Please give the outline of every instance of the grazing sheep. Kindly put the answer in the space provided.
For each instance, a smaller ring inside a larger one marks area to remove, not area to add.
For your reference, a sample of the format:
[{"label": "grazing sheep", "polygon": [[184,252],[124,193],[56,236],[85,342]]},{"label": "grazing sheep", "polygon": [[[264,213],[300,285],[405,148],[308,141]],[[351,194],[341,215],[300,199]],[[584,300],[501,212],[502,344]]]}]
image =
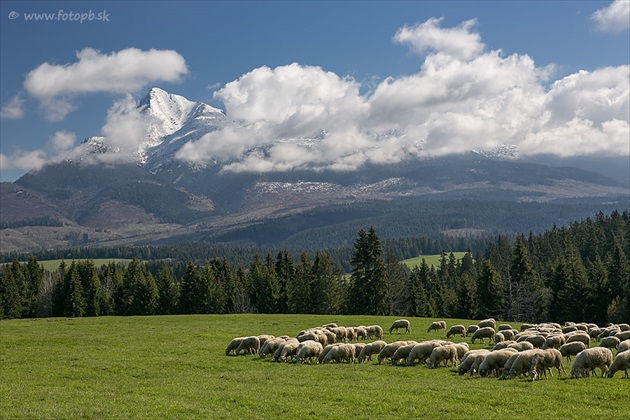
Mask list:
[{"label": "grazing sheep", "polygon": [[344,341],[343,342],[347,341],[347,331],[345,327],[339,326],[341,327],[334,327],[330,330],[336,335],[336,341],[340,342]]},{"label": "grazing sheep", "polygon": [[578,341],[582,342],[587,346],[585,347],[590,347],[590,337],[586,334],[582,332],[578,332],[576,333],[570,334],[566,336],[565,335],[566,340],[566,344],[567,343]]},{"label": "grazing sheep", "polygon": [[500,377],[500,380],[505,380],[509,376],[510,370],[515,361],[518,357],[521,352],[518,352],[509,357],[503,368],[502,373]]},{"label": "grazing sheep", "polygon": [[332,347],[328,352],[324,358],[322,363],[326,364],[332,361],[339,363],[345,362],[350,364],[354,363],[355,355],[354,351],[355,347],[350,344],[340,344],[340,345]]},{"label": "grazing sheep", "polygon": [[413,348],[417,343],[413,343],[415,344],[409,344],[399,347],[390,358],[391,362],[391,364],[395,366],[396,365],[402,360],[406,361],[406,360],[409,356]]},{"label": "grazing sheep", "polygon": [[357,335],[356,331],[354,327],[346,327],[346,334],[347,340],[352,341],[356,341],[357,339]]},{"label": "grazing sheep", "polygon": [[493,318],[490,318],[486,319],[479,321],[477,325],[481,328],[487,327],[491,327],[496,330],[496,322]]},{"label": "grazing sheep", "polygon": [[593,348],[588,348],[577,354],[571,366],[571,375],[578,379],[581,375],[587,377],[589,376],[589,372],[594,372],[595,368],[600,368],[602,377],[607,372],[613,361],[613,356],[610,349],[601,347],[595,347]]},{"label": "grazing sheep", "polygon": [[451,345],[455,347],[457,351],[457,354],[458,360],[461,360],[468,351],[470,351],[467,343],[463,342],[462,343],[452,344]]},{"label": "grazing sheep", "polygon": [[529,342],[536,348],[540,348],[544,345],[546,341],[546,337],[545,337],[541,335],[534,335],[529,337],[528,337],[524,340],[528,342]]},{"label": "grazing sheep", "polygon": [[427,331],[427,332],[443,330],[445,333],[446,331],[446,322],[444,321],[436,321],[431,323]]},{"label": "grazing sheep", "polygon": [[290,357],[294,357],[297,351],[297,349],[300,343],[297,339],[291,338],[280,344],[274,353],[273,360],[275,362],[285,362]]},{"label": "grazing sheep", "polygon": [[383,336],[383,328],[378,325],[367,326],[368,338],[375,338],[379,340],[381,340]]},{"label": "grazing sheep", "polygon": [[239,345],[236,350],[235,355],[238,356],[241,351],[245,351],[249,354],[257,354],[260,349],[260,339],[256,336],[250,336],[252,337],[247,337],[241,341]]},{"label": "grazing sheep", "polygon": [[441,346],[441,344],[437,342],[433,341],[424,341],[414,345],[407,358],[406,363],[409,366],[413,365],[416,360],[420,363],[424,363],[430,356],[434,348]]},{"label": "grazing sheep", "polygon": [[566,338],[562,335],[558,334],[556,335],[552,335],[547,337],[544,344],[543,343],[542,349],[553,348],[557,348],[559,349],[562,345],[566,343]]},{"label": "grazing sheep", "polygon": [[446,334],[446,338],[449,338],[454,335],[458,334],[462,336],[463,337],[465,337],[466,329],[462,324],[458,325],[451,326]]},{"label": "grazing sheep", "polygon": [[314,331],[310,330],[312,331],[303,331],[295,338],[300,342],[309,341],[318,341],[318,334]]},{"label": "grazing sheep", "polygon": [[482,354],[484,355],[478,355],[470,356],[473,358],[471,366],[469,371],[471,376],[472,376],[479,371],[480,366],[487,355],[488,354]]},{"label": "grazing sheep", "polygon": [[561,346],[559,350],[561,352],[562,356],[567,358],[567,361],[571,362],[571,356],[574,356],[586,349],[586,345],[579,341],[574,341],[576,342],[567,343]]},{"label": "grazing sheep", "polygon": [[500,372],[503,368],[508,359],[514,354],[518,352],[513,349],[502,349],[504,350],[493,351],[486,355],[479,367],[479,376],[485,377],[494,372],[495,376],[499,376]]},{"label": "grazing sheep", "polygon": [[618,326],[612,325],[602,330],[600,334],[597,336],[596,340],[599,341],[604,338],[607,337],[613,333],[620,332],[620,330]]},{"label": "grazing sheep", "polygon": [[531,324],[523,323],[520,328],[521,333],[522,332],[530,329],[535,328],[535,325]]},{"label": "grazing sheep", "polygon": [[630,339],[629,339],[621,342],[617,348],[617,354],[630,350]]},{"label": "grazing sheep", "polygon": [[329,323],[325,325],[323,325],[323,328],[335,328],[339,326],[335,323]]},{"label": "grazing sheep", "polygon": [[622,332],[629,331],[630,331],[630,324],[624,323],[620,323],[622,324],[617,324],[617,326]]},{"label": "grazing sheep", "polygon": [[410,332],[410,323],[408,320],[404,319],[401,319],[394,321],[389,330],[390,335],[394,329],[395,329],[398,334],[399,327],[400,328],[404,328],[406,333]]},{"label": "grazing sheep", "polygon": [[308,340],[303,342],[298,346],[296,359],[296,363],[300,363],[304,364],[308,360],[309,364],[312,364],[313,359],[317,359],[323,350],[323,346],[319,341]]},{"label": "grazing sheep", "polygon": [[366,345],[366,343],[354,343],[355,351],[355,360],[358,358],[361,353],[361,352]]},{"label": "grazing sheep", "polygon": [[231,340],[231,341],[226,348],[225,353],[226,356],[230,355],[231,352],[235,351],[239,347],[241,343],[246,337],[237,337]]},{"label": "grazing sheep", "polygon": [[259,338],[261,349],[267,340],[269,340],[275,339],[275,336],[271,335],[259,335],[258,338]]},{"label": "grazing sheep", "polygon": [[383,359],[388,358],[386,359],[391,359],[397,349],[408,344],[406,341],[395,341],[397,342],[390,343],[384,346],[379,353],[377,358],[378,364],[382,364]]},{"label": "grazing sheep", "polygon": [[269,354],[273,354],[280,344],[287,340],[284,339],[279,337],[277,337],[277,338],[265,341],[264,345],[262,345],[260,350],[258,353],[260,357],[260,358],[264,358]]},{"label": "grazing sheep", "polygon": [[323,363],[323,361],[329,351],[334,347],[341,345],[341,343],[336,343],[334,344],[330,344],[325,347],[324,347],[322,351],[318,357],[318,363]]},{"label": "grazing sheep", "polygon": [[570,326],[566,326],[561,329],[562,333],[565,334],[570,333],[568,332],[573,332],[578,330],[577,326],[571,325]]},{"label": "grazing sheep", "polygon": [[468,336],[473,334],[480,328],[476,325],[469,325],[466,332],[466,337],[468,337]]},{"label": "grazing sheep", "polygon": [[473,335],[471,338],[471,342],[474,344],[476,340],[481,339],[482,343],[484,338],[488,338],[490,343],[493,338],[495,334],[495,331],[493,327],[480,327]]},{"label": "grazing sheep", "polygon": [[615,336],[609,336],[604,338],[603,338],[600,343],[600,347],[605,347],[610,349],[615,348],[613,349],[617,349],[620,343],[621,342],[619,338]]},{"label": "grazing sheep", "polygon": [[457,353],[457,349],[452,345],[447,345],[445,346],[441,346],[434,348],[427,362],[427,368],[431,369],[439,367],[440,363],[444,363],[444,366],[447,367],[449,361],[451,362],[451,366],[456,366],[458,360]]},{"label": "grazing sheep", "polygon": [[588,333],[588,334],[591,339],[597,340],[598,336],[602,333],[602,329],[598,328],[592,328]]},{"label": "grazing sheep", "polygon": [[543,350],[538,349],[527,350],[522,352],[517,353],[518,355],[512,364],[509,373],[509,375],[513,380],[516,376],[527,373],[530,371],[532,365],[532,361],[535,355],[543,353]]},{"label": "grazing sheep", "polygon": [[511,325],[509,324],[500,324],[497,329],[499,331],[511,330],[513,329]]},{"label": "grazing sheep", "polygon": [[627,352],[618,353],[615,357],[608,371],[608,377],[611,378],[615,375],[616,372],[623,370],[625,374],[624,373],[624,378],[629,378],[628,370],[630,369],[630,352],[626,351]]},{"label": "grazing sheep", "polygon": [[363,348],[359,354],[359,363],[362,363],[364,361],[372,360],[372,354],[378,354],[387,344],[385,341],[380,340],[370,343],[366,344]]},{"label": "grazing sheep", "polygon": [[491,350],[491,351],[495,351],[504,349],[508,348],[511,344],[515,344],[516,342],[517,341],[509,340],[505,340],[507,341],[500,342],[495,344]]},{"label": "grazing sheep", "polygon": [[509,340],[510,341],[514,340],[515,334],[516,336],[516,331],[514,330],[502,330],[501,332],[504,336],[505,340]]},{"label": "grazing sheep", "polygon": [[552,377],[553,375],[550,368],[556,367],[559,377],[561,374],[561,370],[566,374],[562,361],[563,357],[559,350],[553,348],[549,348],[534,356],[530,370],[530,380],[533,381],[538,378],[538,373],[542,372],[546,379],[548,370]]},{"label": "grazing sheep", "polygon": [[513,348],[517,350],[519,352],[521,352],[534,349],[534,345],[531,343],[527,341],[521,341],[523,342],[518,342],[508,345],[508,348]]},{"label": "grazing sheep", "polygon": [[472,350],[466,353],[462,359],[461,359],[457,369],[459,375],[461,376],[470,371],[475,361],[478,356],[484,357],[491,352],[485,349],[478,350]]},{"label": "grazing sheep", "polygon": [[624,341],[625,340],[630,339],[630,331],[623,331],[615,334],[614,337],[617,337],[620,341]]},{"label": "grazing sheep", "polygon": [[368,338],[367,326],[358,326],[354,328],[358,339],[362,339],[364,340]]},{"label": "grazing sheep", "polygon": [[505,341],[505,337],[501,332],[497,332],[496,334],[495,332],[494,339],[493,337],[495,343],[499,343]]}]

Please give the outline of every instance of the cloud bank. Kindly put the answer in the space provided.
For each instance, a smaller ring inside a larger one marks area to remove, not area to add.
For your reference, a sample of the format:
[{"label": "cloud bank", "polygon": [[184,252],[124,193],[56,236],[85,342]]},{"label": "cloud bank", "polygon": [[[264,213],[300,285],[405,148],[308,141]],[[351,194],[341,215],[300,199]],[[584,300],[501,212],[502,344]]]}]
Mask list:
[{"label": "cloud bank", "polygon": [[46,119],[53,121],[63,120],[67,114],[73,111],[75,107],[73,100],[78,95],[103,92],[116,93],[136,92],[154,82],[178,82],[188,71],[184,58],[177,51],[152,49],[147,51],[131,48],[109,54],[105,54],[91,48],[86,48],[77,53],[77,61],[71,64],[61,65],[44,63],[28,73],[24,83],[24,90],[39,102]]},{"label": "cloud bank", "polygon": [[620,33],[630,28],[630,0],[616,0],[611,4],[604,8],[597,10],[591,17],[595,24],[597,29],[602,32]]},{"label": "cloud bank", "polygon": [[318,67],[293,64],[274,68],[260,67],[227,84],[213,95],[225,104],[227,115],[241,123],[208,134],[199,140],[185,145],[177,154],[177,159],[197,163],[228,159],[233,160],[224,170],[258,172],[303,169],[353,170],[366,163],[394,163],[413,156],[458,153],[474,149],[494,149],[506,144],[516,145],[521,155],[552,154],[570,156],[594,154],[625,155],[630,154],[629,137],[630,66],[611,67],[575,73],[553,81],[554,66],[538,67],[530,56],[518,54],[506,55],[500,50],[487,50],[475,28],[476,20],[467,21],[453,28],[440,28],[441,20],[433,18],[423,23],[399,29],[392,40],[406,45],[422,60],[418,73],[396,78],[386,78],[367,94],[360,95],[360,83],[349,77],[342,77]]}]

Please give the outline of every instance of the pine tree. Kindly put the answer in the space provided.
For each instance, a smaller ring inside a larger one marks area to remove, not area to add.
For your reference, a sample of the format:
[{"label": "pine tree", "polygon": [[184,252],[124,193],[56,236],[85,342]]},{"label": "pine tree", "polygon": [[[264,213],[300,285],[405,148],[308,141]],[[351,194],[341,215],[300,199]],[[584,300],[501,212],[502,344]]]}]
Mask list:
[{"label": "pine tree", "polygon": [[311,271],[311,289],[310,293],[312,304],[311,308],[313,313],[324,314],[334,314],[339,313],[343,304],[345,296],[344,285],[340,270],[334,264],[328,253],[317,252]]},{"label": "pine tree", "polygon": [[21,317],[23,312],[23,304],[18,282],[14,275],[14,269],[9,265],[0,265],[0,319],[5,318],[9,319]]},{"label": "pine tree", "polygon": [[64,313],[63,315],[69,317],[80,317],[84,316],[86,307],[82,285],[80,280],[77,263],[73,261],[69,269],[66,273],[65,280],[66,285],[64,289],[67,291],[65,296]]},{"label": "pine tree", "polygon": [[83,289],[86,305],[85,316],[97,316],[101,315],[101,309],[104,303],[105,298],[103,294],[98,272],[92,260],[82,260],[77,263],[77,268]]},{"label": "pine tree", "polygon": [[179,292],[177,283],[175,282],[167,265],[163,265],[162,269],[159,273],[156,280],[156,284],[158,292],[158,297],[156,309],[156,314],[165,315],[176,313],[178,305]]},{"label": "pine tree", "polygon": [[180,282],[179,312],[186,314],[194,314],[203,313],[205,306],[205,297],[203,281],[199,272],[191,260],[187,265],[186,271]]},{"label": "pine tree", "polygon": [[390,306],[389,315],[406,315],[408,311],[408,307],[407,302],[409,298],[410,292],[408,288],[408,270],[396,257],[392,248],[387,248],[385,261],[386,263],[386,275],[388,287],[388,292],[390,299]]},{"label": "pine tree", "polygon": [[291,313],[311,313],[312,309],[310,291],[311,293],[312,264],[307,253],[302,253],[300,263],[295,267],[295,271],[287,286],[288,311]]},{"label": "pine tree", "polygon": [[507,306],[509,320],[520,321],[542,321],[541,307],[542,293],[542,281],[532,267],[523,238],[519,236],[516,241],[515,248],[512,257],[507,287],[508,295],[506,304]]},{"label": "pine tree", "polygon": [[25,269],[23,270],[25,275],[25,283],[27,287],[23,301],[24,303],[24,317],[32,318],[37,316],[37,299],[38,293],[42,285],[44,277],[44,270],[35,257],[31,257],[26,265]]},{"label": "pine tree", "polygon": [[498,272],[494,267],[490,260],[484,260],[482,264],[482,273],[477,282],[477,300],[479,307],[478,318],[493,318],[497,319],[504,318],[504,297],[505,289],[504,284]]},{"label": "pine tree", "polygon": [[277,298],[278,313],[289,313],[289,307],[288,299],[290,284],[295,274],[295,267],[287,251],[285,250],[277,254],[275,265],[275,271],[277,276],[279,289],[279,294]]}]

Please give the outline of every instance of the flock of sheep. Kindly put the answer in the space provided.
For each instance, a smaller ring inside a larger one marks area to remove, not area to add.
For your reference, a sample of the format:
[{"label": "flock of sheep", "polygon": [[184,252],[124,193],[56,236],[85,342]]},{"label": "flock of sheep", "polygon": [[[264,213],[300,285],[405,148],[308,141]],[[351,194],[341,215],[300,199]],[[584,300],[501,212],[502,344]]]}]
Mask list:
[{"label": "flock of sheep", "polygon": [[[519,332],[506,323],[497,327],[495,319],[485,319],[473,326],[455,325],[447,329],[446,321],[435,321],[429,327],[427,332],[443,331],[448,339],[454,336],[469,337],[473,344],[478,340],[495,345],[490,349],[470,350],[467,342],[456,343],[440,339],[418,342],[411,340],[388,343],[383,340],[383,328],[378,325],[350,327],[339,326],[333,323],[301,331],[296,337],[265,335],[233,338],[225,350],[225,355],[256,354],[263,359],[269,357],[276,362],[285,362],[292,360],[296,363],[361,363],[373,360],[371,356],[375,356],[379,365],[386,359],[393,365],[406,365],[425,364],[427,368],[437,368],[441,366],[456,368],[459,375],[493,376],[503,379],[527,376],[533,381],[542,376],[553,376],[552,369],[556,369],[559,376],[566,373],[563,363],[564,358],[570,363],[573,355],[570,374],[576,378],[595,375],[595,369],[599,368],[602,376],[613,377],[617,371],[624,371],[627,379],[630,366],[630,324],[614,324],[601,328],[594,324],[578,323],[567,323],[563,326],[556,323],[522,324]],[[395,320],[388,332],[411,332],[409,320]]]}]

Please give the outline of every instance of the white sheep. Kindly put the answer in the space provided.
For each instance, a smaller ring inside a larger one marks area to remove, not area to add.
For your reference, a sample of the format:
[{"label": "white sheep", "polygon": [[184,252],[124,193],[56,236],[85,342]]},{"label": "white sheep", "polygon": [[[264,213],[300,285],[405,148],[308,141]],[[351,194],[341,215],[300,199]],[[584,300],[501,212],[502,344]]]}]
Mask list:
[{"label": "white sheep", "polygon": [[588,377],[590,372],[594,372],[595,368],[600,368],[602,377],[607,372],[613,361],[613,356],[610,349],[602,347],[595,347],[593,348],[588,348],[577,354],[571,366],[571,375],[578,379],[580,375]]},{"label": "white sheep", "polygon": [[533,335],[526,338],[525,341],[529,342],[536,348],[542,348],[546,341],[546,337],[542,335],[538,334],[537,335]]},{"label": "white sheep", "polygon": [[495,351],[504,349],[508,348],[511,344],[515,344],[516,342],[517,341],[509,340],[505,340],[505,341],[497,343],[492,347],[491,351]]},{"label": "white sheep", "polygon": [[276,362],[285,362],[290,357],[295,357],[296,352],[299,345],[300,344],[298,340],[294,338],[291,338],[280,344],[274,353],[273,359],[272,360]]},{"label": "white sheep", "polygon": [[531,343],[527,341],[521,341],[523,342],[518,342],[508,345],[507,349],[508,348],[513,348],[520,352],[528,350],[534,349],[534,345]]},{"label": "white sheep", "polygon": [[368,337],[371,338],[377,338],[375,339],[381,340],[383,336],[383,329],[381,326],[377,325],[372,325],[367,327]]},{"label": "white sheep", "polygon": [[308,360],[309,364],[312,364],[313,359],[317,359],[323,350],[323,346],[320,342],[311,340],[307,340],[299,344],[296,355],[296,363],[300,363],[304,364]]},{"label": "white sheep", "polygon": [[586,349],[586,345],[583,342],[577,341],[568,343],[562,345],[559,350],[561,352],[562,356],[567,358],[567,361],[571,362],[571,356],[574,356]]},{"label": "white sheep", "polygon": [[573,333],[566,335],[565,334],[566,342],[567,343],[569,343],[577,341],[583,342],[586,346],[586,347],[590,347],[590,338],[588,334],[584,333],[581,331]]},{"label": "white sheep", "polygon": [[462,359],[461,359],[457,369],[460,376],[470,371],[471,368],[476,359],[477,356],[482,356],[482,358],[491,352],[486,349],[480,349],[478,350],[472,350],[466,353]]},{"label": "white sheep", "polygon": [[479,375],[483,377],[487,376],[493,372],[496,374],[494,375],[498,377],[508,359],[514,354],[518,352],[514,349],[502,349],[504,350],[492,351],[486,355],[479,367]]},{"label": "white sheep", "polygon": [[630,351],[626,351],[617,354],[614,359],[608,371],[608,377],[611,378],[615,375],[616,372],[623,370],[625,374],[624,375],[625,378],[629,378],[628,370],[630,369]]},{"label": "white sheep", "polygon": [[391,362],[392,365],[396,365],[402,360],[406,361],[406,360],[409,356],[413,348],[417,343],[412,343],[414,344],[409,344],[399,347],[390,358]]},{"label": "white sheep", "polygon": [[287,341],[283,338],[279,337],[273,339],[265,341],[264,345],[262,345],[260,350],[258,354],[259,354],[260,358],[264,358],[269,354],[273,354],[278,347],[282,342]]},{"label": "white sheep", "polygon": [[479,321],[478,324],[479,328],[490,327],[496,330],[496,322],[493,318],[489,318]]},{"label": "white sheep", "polygon": [[457,354],[458,360],[461,360],[468,351],[470,351],[468,344],[465,342],[461,342],[463,343],[452,344],[456,349],[457,350]]},{"label": "white sheep", "polygon": [[275,336],[271,335],[259,335],[258,338],[259,338],[261,349],[267,340],[269,340],[275,339]]},{"label": "white sheep", "polygon": [[436,321],[431,323],[427,331],[427,332],[443,330],[445,333],[446,331],[446,322],[444,321]]},{"label": "white sheep", "polygon": [[321,326],[324,328],[335,328],[339,326],[335,323],[328,323],[328,324]]},{"label": "white sheep", "polygon": [[460,324],[461,325],[457,325],[451,326],[446,334],[446,338],[449,338],[454,335],[460,335],[463,337],[465,337],[466,330],[465,326]]},{"label": "white sheep", "polygon": [[[353,343],[353,344],[355,348],[355,360],[358,359],[363,349],[367,344],[362,342],[363,343]],[[360,364],[360,361],[359,362]]]},{"label": "white sheep", "polygon": [[512,330],[514,328],[509,324],[500,324],[497,328],[498,331]]},{"label": "white sheep", "polygon": [[367,326],[358,326],[356,327],[355,328],[356,334],[358,339],[360,339],[364,340],[368,338]]},{"label": "white sheep", "polygon": [[497,332],[496,334],[495,332],[494,339],[493,337],[495,343],[499,343],[505,341],[505,337],[502,332]]},{"label": "white sheep", "polygon": [[616,337],[621,341],[625,341],[624,340],[630,339],[630,331],[620,331],[622,332],[618,332],[613,336]]},{"label": "white sheep", "polygon": [[390,343],[384,346],[379,353],[377,359],[380,365],[385,358],[390,359],[394,354],[397,349],[402,346],[407,345],[407,341],[395,341],[397,342]]},{"label": "white sheep", "polygon": [[407,358],[406,363],[409,367],[414,364],[416,360],[420,363],[424,363],[430,356],[434,348],[441,346],[441,344],[437,342],[433,341],[422,341],[424,342],[417,343],[412,349]]},{"label": "white sheep", "polygon": [[237,337],[233,339],[232,339],[230,343],[228,345],[225,350],[225,354],[226,356],[230,355],[231,352],[235,351],[246,337]]},{"label": "white sheep", "polygon": [[615,336],[609,336],[604,338],[603,338],[600,343],[600,347],[605,347],[611,349],[617,349],[620,343],[621,342],[619,338]]},{"label": "white sheep", "polygon": [[332,361],[337,363],[341,363],[345,362],[350,364],[354,363],[355,355],[355,347],[351,344],[339,344],[341,345],[334,346],[330,349],[324,358],[322,363],[326,364]]},{"label": "white sheep", "polygon": [[468,337],[470,335],[475,334],[473,333],[479,329],[480,328],[476,325],[469,325],[466,332],[466,337]]},{"label": "white sheep", "polygon": [[559,377],[561,373],[561,369],[566,374],[562,361],[563,357],[559,350],[554,348],[549,348],[542,351],[542,353],[534,356],[530,370],[530,380],[533,381],[538,377],[539,372],[542,372],[546,379],[547,376],[547,370],[553,376],[550,368],[556,367]]},{"label": "white sheep", "polygon": [[260,339],[256,336],[251,336],[243,339],[239,345],[236,350],[235,355],[238,356],[241,351],[245,351],[249,354],[257,354],[260,349]]},{"label": "white sheep", "polygon": [[359,363],[370,360],[371,362],[373,354],[377,354],[387,345],[386,341],[378,340],[371,343],[366,344],[363,348],[359,354]]},{"label": "white sheep", "polygon": [[500,331],[504,336],[505,340],[509,340],[510,341],[514,340],[514,338],[517,332],[516,331],[516,330],[511,329],[513,330],[504,330]]},{"label": "white sheep", "polygon": [[521,374],[524,374],[529,372],[531,368],[534,356],[538,354],[542,354],[543,350],[535,348],[536,349],[528,350],[517,353],[517,356],[510,368],[509,374],[512,379]]},{"label": "white sheep", "polygon": [[441,346],[434,348],[427,362],[427,368],[431,369],[439,367],[440,363],[444,363],[444,366],[447,367],[449,360],[453,367],[457,365],[458,357],[457,348],[452,345],[447,345],[445,346]]},{"label": "white sheep", "polygon": [[565,339],[564,335],[557,334],[555,335],[551,335],[546,338],[545,342],[541,348],[544,349],[551,348],[555,348],[559,349],[562,345],[566,343],[566,339]]},{"label": "white sheep", "polygon": [[481,327],[476,331],[475,332],[471,338],[471,342],[474,344],[476,340],[481,339],[482,343],[484,338],[488,338],[490,343],[493,338],[495,334],[495,331],[493,327]]},{"label": "white sheep", "polygon": [[617,348],[617,354],[630,350],[630,339],[629,339],[621,342]]},{"label": "white sheep", "polygon": [[394,329],[395,329],[398,334],[399,327],[400,328],[404,328],[406,333],[410,332],[410,323],[408,320],[404,319],[401,319],[394,321],[389,329],[389,333],[391,334]]},{"label": "white sheep", "polygon": [[329,351],[334,347],[341,345],[341,343],[333,343],[335,344],[330,344],[325,347],[324,347],[322,351],[318,357],[318,363],[323,363],[323,361]]}]

